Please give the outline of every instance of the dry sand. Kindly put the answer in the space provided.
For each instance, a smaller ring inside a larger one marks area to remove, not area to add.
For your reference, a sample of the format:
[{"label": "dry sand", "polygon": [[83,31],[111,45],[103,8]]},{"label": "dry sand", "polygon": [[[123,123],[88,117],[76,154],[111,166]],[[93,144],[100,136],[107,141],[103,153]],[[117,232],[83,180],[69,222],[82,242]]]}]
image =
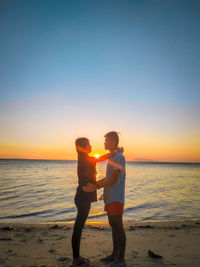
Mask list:
[{"label": "dry sand", "polygon": [[[138,266],[142,267],[157,266],[161,266],[200,267],[200,221],[194,220],[193,221],[159,222],[131,223],[126,221],[125,226],[127,238],[126,259],[127,266]],[[0,224],[0,266],[9,267],[42,267],[58,267],[71,266],[72,260],[71,239],[73,224],[64,223],[54,224]],[[90,258],[95,262],[91,266],[98,267],[109,266],[99,261],[100,258],[109,254],[112,249],[111,230],[107,223],[94,223],[88,222],[83,232],[81,247],[81,255]],[[148,255],[148,249],[164,258],[159,259],[154,259]]]}]

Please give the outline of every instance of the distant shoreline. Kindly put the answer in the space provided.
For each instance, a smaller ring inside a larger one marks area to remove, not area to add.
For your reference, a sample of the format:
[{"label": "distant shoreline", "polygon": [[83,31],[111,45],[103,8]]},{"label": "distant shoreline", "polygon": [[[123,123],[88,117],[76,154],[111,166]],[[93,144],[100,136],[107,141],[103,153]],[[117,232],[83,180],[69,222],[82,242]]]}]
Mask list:
[{"label": "distant shoreline", "polygon": [[[128,163],[140,163],[157,164],[200,164],[200,162],[180,162],[176,161],[178,162],[162,161],[155,161],[151,160],[153,161],[125,161]],[[65,160],[59,159],[61,160],[57,159],[32,159],[16,158],[0,158],[0,160],[17,160],[21,161],[19,160],[26,161],[49,161],[66,162],[77,162],[77,160]]]}]

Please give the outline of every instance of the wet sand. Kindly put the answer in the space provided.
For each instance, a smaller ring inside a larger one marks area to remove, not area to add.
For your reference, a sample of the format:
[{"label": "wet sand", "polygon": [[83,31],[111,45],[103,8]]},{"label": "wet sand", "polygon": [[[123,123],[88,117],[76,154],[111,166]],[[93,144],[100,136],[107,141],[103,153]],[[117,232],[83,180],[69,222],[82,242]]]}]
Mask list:
[{"label": "wet sand", "polygon": [[[144,222],[137,223],[133,222],[124,222],[127,237],[126,258],[127,267],[138,266],[143,267],[160,266],[200,267],[200,220],[189,220],[187,221]],[[71,266],[72,262],[71,237],[73,227],[72,223],[31,224],[5,224],[0,223],[0,266],[9,267],[57,267]],[[91,266],[97,267],[110,266],[107,264],[101,263],[99,259],[111,253],[112,247],[112,240],[110,226],[106,223],[96,223],[88,222],[83,231],[81,247],[81,255],[89,258],[94,261]],[[155,254],[161,256],[161,258],[154,257]],[[149,249],[152,252],[148,253]]]}]

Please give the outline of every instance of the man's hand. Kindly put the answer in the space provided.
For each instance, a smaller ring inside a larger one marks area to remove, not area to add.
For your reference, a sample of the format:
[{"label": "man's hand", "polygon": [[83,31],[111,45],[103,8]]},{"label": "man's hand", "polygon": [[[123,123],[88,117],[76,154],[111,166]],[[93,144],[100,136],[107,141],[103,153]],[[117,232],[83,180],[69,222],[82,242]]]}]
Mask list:
[{"label": "man's hand", "polygon": [[103,194],[101,194],[98,199],[100,201],[102,201],[104,199]]},{"label": "man's hand", "polygon": [[88,192],[94,192],[97,188],[95,184],[89,183],[87,185],[82,187],[83,191]]},{"label": "man's hand", "polygon": [[124,148],[122,147],[117,147],[117,151],[123,153],[124,152]]}]

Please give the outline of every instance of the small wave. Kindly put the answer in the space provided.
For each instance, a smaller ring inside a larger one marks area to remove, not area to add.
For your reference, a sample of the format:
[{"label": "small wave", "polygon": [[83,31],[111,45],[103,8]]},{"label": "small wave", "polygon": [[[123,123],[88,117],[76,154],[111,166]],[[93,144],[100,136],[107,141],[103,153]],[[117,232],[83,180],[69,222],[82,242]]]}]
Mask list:
[{"label": "small wave", "polygon": [[[103,217],[106,216],[106,212],[100,212],[102,213],[93,214],[89,215],[87,219],[95,218],[99,217]],[[67,219],[59,220],[60,221],[69,221],[67,222],[71,221],[75,221],[76,219],[76,217],[72,217],[74,218],[69,218],[66,220]]]},{"label": "small wave", "polygon": [[146,207],[146,209],[154,207],[154,204],[152,203],[147,203],[143,204],[133,207],[126,208],[125,211],[126,212],[132,211],[140,209],[145,209]]},{"label": "small wave", "polygon": [[3,201],[17,198],[20,196],[11,196],[9,197],[5,197],[0,199],[0,201]]},{"label": "small wave", "polygon": [[[162,212],[156,212],[150,216],[147,216],[143,218],[144,221],[151,220],[157,220],[159,217],[159,220],[166,218],[166,216],[163,216]],[[170,219],[170,216],[169,217]]]},{"label": "small wave", "polygon": [[101,213],[93,214],[89,215],[88,218],[93,218],[102,217],[106,215],[106,212],[99,212]]},{"label": "small wave", "polygon": [[21,218],[35,216],[39,215],[53,212],[53,210],[44,210],[46,211],[41,211],[37,212],[29,213],[17,215],[12,215],[4,217],[0,217],[0,221],[2,219],[10,219]]},{"label": "small wave", "polygon": [[[7,189],[8,194],[10,192],[13,192],[9,190],[11,189],[14,189],[15,192],[16,190],[17,189],[21,187],[26,187],[31,185],[29,184],[22,184],[22,185],[8,186],[3,188],[3,192],[5,195]],[[2,191],[2,188],[1,189]]]},{"label": "small wave", "polygon": [[55,215],[65,214],[66,213],[75,212],[75,208],[68,208],[70,209],[65,210],[67,209],[60,211],[56,212]]},{"label": "small wave", "polygon": [[[163,215],[160,213],[158,214],[154,214],[151,216],[144,217],[143,216],[142,221],[149,221],[153,220],[151,221],[162,220],[167,220],[174,219],[174,218],[178,219],[178,217],[174,217],[170,215]],[[192,220],[192,217],[191,218]]]}]

